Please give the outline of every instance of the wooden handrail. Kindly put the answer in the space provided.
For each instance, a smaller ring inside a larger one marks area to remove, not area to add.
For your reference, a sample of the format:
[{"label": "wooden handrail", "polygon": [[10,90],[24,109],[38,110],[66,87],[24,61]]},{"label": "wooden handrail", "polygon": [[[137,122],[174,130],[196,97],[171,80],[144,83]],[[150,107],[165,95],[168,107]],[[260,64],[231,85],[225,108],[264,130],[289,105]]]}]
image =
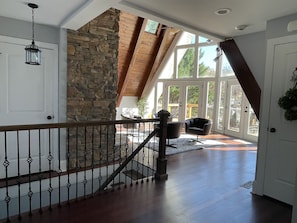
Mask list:
[{"label": "wooden handrail", "polygon": [[7,131],[29,130],[43,129],[64,128],[82,127],[87,126],[108,125],[122,124],[131,123],[138,123],[155,122],[160,120],[156,118],[154,119],[148,119],[128,120],[122,120],[102,121],[98,121],[78,122],[70,122],[60,123],[40,124],[32,124],[18,125],[0,126],[0,132]]}]

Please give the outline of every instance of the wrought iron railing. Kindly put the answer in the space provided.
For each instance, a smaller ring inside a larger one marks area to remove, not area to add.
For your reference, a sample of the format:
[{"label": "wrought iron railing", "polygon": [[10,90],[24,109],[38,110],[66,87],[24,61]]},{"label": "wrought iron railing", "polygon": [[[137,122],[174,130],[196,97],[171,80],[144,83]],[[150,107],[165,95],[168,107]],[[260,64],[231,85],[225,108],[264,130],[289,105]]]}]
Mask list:
[{"label": "wrought iron railing", "polygon": [[[167,112],[158,119],[123,120],[111,121],[98,121],[79,123],[67,123],[13,126],[0,126],[0,161],[3,166],[0,169],[0,219],[8,221],[13,215],[21,218],[24,212],[31,214],[38,209],[40,213],[45,208],[55,206],[60,206],[65,203],[95,195],[101,192],[123,187],[156,178],[161,179],[167,179],[165,151],[166,129],[162,126],[167,125]],[[160,131],[159,138],[156,138],[156,131]],[[126,128],[133,125],[135,128]],[[160,126],[155,123],[160,121]]]}]

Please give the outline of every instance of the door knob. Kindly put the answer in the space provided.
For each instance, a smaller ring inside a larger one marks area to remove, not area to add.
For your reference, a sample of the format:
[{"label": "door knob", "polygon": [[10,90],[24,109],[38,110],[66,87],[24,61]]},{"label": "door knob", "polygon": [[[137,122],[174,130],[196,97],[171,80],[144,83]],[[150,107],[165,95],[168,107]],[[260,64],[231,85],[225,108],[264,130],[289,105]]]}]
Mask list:
[{"label": "door knob", "polygon": [[48,115],[47,118],[49,120],[53,119],[53,116]]},{"label": "door knob", "polygon": [[276,129],[274,128],[270,128],[270,132],[272,133],[276,132]]}]

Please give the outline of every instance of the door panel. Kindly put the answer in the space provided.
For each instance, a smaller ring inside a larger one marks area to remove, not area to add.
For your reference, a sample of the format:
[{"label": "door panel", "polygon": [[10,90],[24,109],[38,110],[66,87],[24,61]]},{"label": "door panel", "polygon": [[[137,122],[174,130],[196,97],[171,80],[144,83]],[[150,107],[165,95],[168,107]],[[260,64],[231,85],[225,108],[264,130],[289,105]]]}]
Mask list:
[{"label": "door panel", "polygon": [[284,117],[284,110],[278,106],[278,100],[289,88],[293,87],[293,83],[290,80],[292,76],[293,72],[296,68],[297,54],[297,42],[293,42],[289,43],[276,45],[274,49],[273,70],[272,77],[270,110],[269,115],[269,128],[266,158],[264,186],[264,194],[289,204],[293,204],[295,185],[295,180],[297,164],[297,141],[296,137],[297,127],[296,121],[287,121]]},{"label": "door panel", "polygon": [[226,127],[225,132],[230,135],[237,136],[235,137],[240,137],[242,136],[241,129],[241,118],[242,110],[243,96],[243,92],[240,85],[239,85],[237,81],[228,81],[228,91],[227,95],[228,103],[227,112]]},{"label": "door panel", "polygon": [[[54,49],[42,48],[42,64],[38,66],[29,65],[25,64],[25,54],[24,49],[25,45],[20,43],[25,40],[13,39],[11,41],[2,41],[0,40],[0,125],[12,125],[31,124],[52,123],[55,119],[47,119],[47,115],[53,117],[57,116],[54,107],[57,107],[57,98],[54,98],[54,83],[58,78],[57,65],[55,61],[57,51]],[[6,134],[0,133],[0,163],[4,162],[5,155],[9,161],[8,176],[14,176],[18,174],[27,174],[29,170],[29,163],[31,166],[31,172],[36,172],[40,170],[45,170],[49,168],[48,160],[49,150],[48,146],[50,137],[47,131],[21,131],[17,132],[10,132]],[[5,177],[5,170],[1,167],[0,174],[0,178]],[[17,158],[21,158],[19,164]],[[41,160],[39,160],[39,153],[41,156]]]},{"label": "door panel", "polygon": [[185,119],[187,119],[194,118],[199,116],[199,95],[201,95],[201,86],[197,85],[189,85],[187,86],[186,87],[186,115]]}]

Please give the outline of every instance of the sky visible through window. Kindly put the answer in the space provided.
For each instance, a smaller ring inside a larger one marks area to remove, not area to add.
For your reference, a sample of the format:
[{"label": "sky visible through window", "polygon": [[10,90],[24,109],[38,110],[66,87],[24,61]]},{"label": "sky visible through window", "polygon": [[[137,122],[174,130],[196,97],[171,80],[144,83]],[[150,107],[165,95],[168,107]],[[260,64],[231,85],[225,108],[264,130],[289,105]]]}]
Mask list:
[{"label": "sky visible through window", "polygon": [[145,31],[150,33],[152,34],[156,34],[158,27],[159,23],[155,21],[148,19],[147,22],[145,29]]},{"label": "sky visible through window", "polygon": [[[204,64],[214,70],[215,70],[216,66],[216,64],[214,61],[214,59],[217,55],[217,50],[216,52],[217,45],[208,45],[204,47],[202,47],[202,49],[204,53],[203,58],[201,58]],[[177,45],[180,46],[190,44],[195,44],[196,40],[196,35],[188,32],[183,32],[183,34],[180,40]],[[212,43],[212,40],[202,36],[198,36],[198,42],[201,43]]]}]

